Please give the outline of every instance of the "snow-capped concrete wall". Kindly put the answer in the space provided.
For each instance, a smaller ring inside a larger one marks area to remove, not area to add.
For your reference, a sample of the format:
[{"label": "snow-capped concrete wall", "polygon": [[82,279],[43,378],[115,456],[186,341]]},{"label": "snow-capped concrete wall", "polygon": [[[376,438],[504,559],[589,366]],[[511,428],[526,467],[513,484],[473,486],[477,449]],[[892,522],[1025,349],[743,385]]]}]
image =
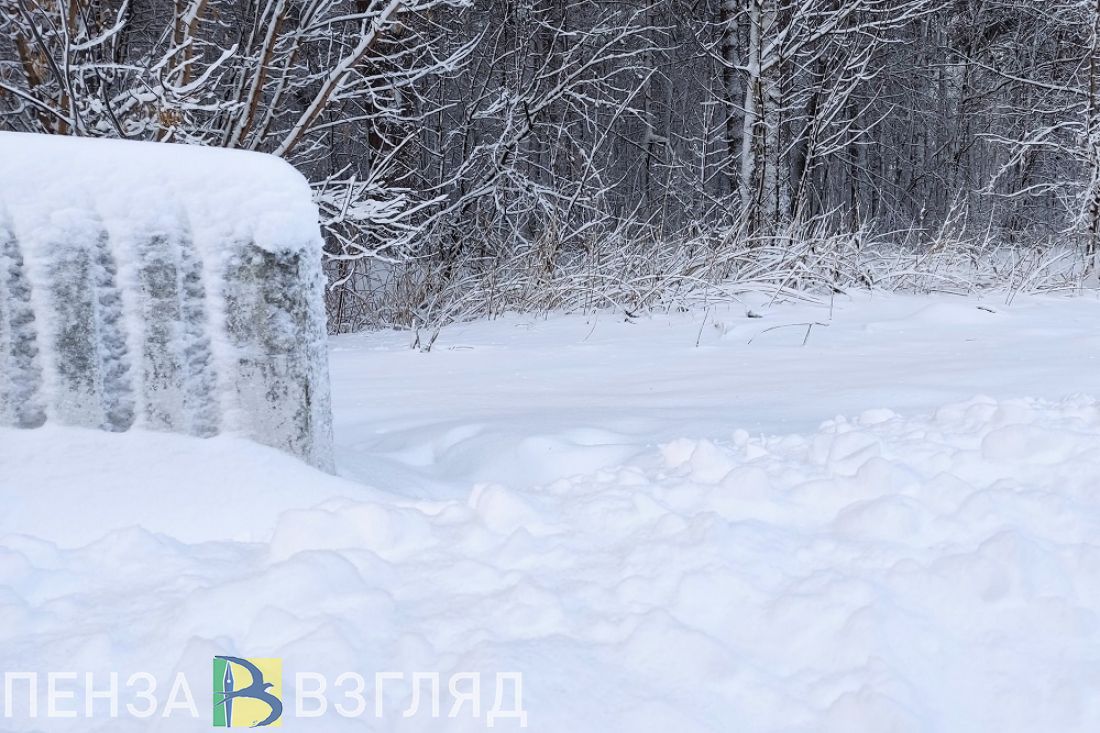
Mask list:
[{"label": "snow-capped concrete wall", "polygon": [[0,133],[0,424],[32,428],[49,421],[120,431],[138,427],[209,436],[224,432],[240,433],[300,456],[321,469],[332,470],[332,436],[321,266],[321,237],[307,181],[283,160],[261,154],[176,145]]}]

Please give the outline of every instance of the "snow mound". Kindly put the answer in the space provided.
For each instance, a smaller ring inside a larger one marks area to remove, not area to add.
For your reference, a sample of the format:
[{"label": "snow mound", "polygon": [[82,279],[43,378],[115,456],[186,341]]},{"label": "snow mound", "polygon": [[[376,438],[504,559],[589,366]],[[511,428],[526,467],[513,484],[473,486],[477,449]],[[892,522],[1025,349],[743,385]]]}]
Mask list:
[{"label": "snow mound", "polygon": [[[0,430],[0,486],[22,503],[1,518],[0,559],[0,657],[12,670],[133,669],[207,675],[212,653],[282,656],[290,680],[295,670],[324,672],[427,671],[521,671],[532,731],[1093,731],[1100,725],[1100,546],[1100,404],[1088,397],[1052,402],[979,398],[910,418],[881,409],[831,420],[812,433],[753,437],[741,429],[723,440],[682,438],[649,448],[624,463],[531,488],[479,483],[458,499],[419,500],[361,488],[304,468],[273,488],[262,449],[240,452],[218,442],[138,433],[120,436],[57,428],[57,433]],[[143,528],[124,528],[139,513],[127,504],[141,480],[172,496],[195,491],[193,477],[202,483],[196,500],[216,504],[219,523],[241,522],[251,542],[232,541],[221,523],[203,533],[172,516],[176,505],[141,507]],[[413,692],[395,683],[384,701],[386,730],[483,730],[484,720],[402,718]],[[51,730],[147,730],[140,720],[50,721]],[[63,548],[57,512],[82,515],[87,545]],[[314,731],[356,729],[334,714],[307,724]],[[74,476],[62,476],[54,462],[59,444],[75,457]],[[192,730],[193,720],[160,720],[158,730]],[[139,454],[144,446],[163,460],[111,459]],[[10,730],[34,730],[36,722],[5,720]],[[290,482],[313,487],[301,495],[285,489]]]},{"label": "snow mound", "polygon": [[35,428],[47,420],[119,432],[135,426],[207,436],[222,432],[240,433],[306,458],[314,465],[331,470],[333,458],[320,259],[322,242],[308,183],[287,163],[267,155],[173,145],[0,133],[0,424]]}]

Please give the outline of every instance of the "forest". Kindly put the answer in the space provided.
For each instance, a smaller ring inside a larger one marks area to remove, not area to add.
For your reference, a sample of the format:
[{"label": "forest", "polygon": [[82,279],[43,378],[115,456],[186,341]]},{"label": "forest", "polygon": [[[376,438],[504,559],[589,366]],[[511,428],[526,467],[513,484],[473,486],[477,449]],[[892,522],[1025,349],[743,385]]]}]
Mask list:
[{"label": "forest", "polygon": [[1054,287],[1088,275],[1100,235],[1100,3],[1092,0],[142,0],[0,0],[0,128],[15,131],[135,139],[263,151],[287,159],[310,180],[325,234],[330,330],[337,332],[384,326],[420,327],[511,310],[618,308],[630,313],[755,287],[781,292],[871,286],[929,289],[1043,281]]}]

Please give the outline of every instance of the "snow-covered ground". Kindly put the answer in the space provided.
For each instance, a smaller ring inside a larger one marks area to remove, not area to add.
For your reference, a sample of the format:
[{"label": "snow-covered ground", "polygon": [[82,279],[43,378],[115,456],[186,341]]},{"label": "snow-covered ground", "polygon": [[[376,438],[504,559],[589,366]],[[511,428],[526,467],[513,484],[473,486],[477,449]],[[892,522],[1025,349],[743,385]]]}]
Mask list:
[{"label": "snow-covered ground", "polygon": [[[409,349],[409,333],[364,334],[335,338],[330,351],[340,477],[327,476],[275,451],[230,436],[205,440],[151,433],[110,434],[59,427],[0,433],[0,670],[148,671],[169,680],[177,670],[207,681],[213,654],[283,658],[287,672],[398,672],[480,673],[521,672],[529,730],[561,731],[1094,731],[1100,722],[1100,303],[1093,297],[1016,299],[863,295],[818,305],[800,304],[732,306],[625,321],[621,315],[521,317],[449,327],[428,354]],[[291,730],[482,731],[494,690],[482,689],[482,718],[403,716],[412,696],[408,684],[387,686],[383,718],[285,720]],[[195,730],[192,719],[30,720],[0,717],[0,730]],[[197,706],[206,716],[211,692],[196,687]]]}]

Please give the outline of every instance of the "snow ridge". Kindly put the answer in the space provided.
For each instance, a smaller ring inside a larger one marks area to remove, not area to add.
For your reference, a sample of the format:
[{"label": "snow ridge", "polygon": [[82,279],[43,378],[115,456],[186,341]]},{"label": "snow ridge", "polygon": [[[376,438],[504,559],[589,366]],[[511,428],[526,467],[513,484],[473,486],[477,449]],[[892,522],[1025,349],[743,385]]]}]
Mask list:
[{"label": "snow ridge", "polygon": [[[852,731],[1095,731],[1100,723],[1100,622],[1100,510],[1095,477],[1100,464],[1100,405],[1091,397],[1057,401],[974,399],[908,418],[880,408],[826,422],[816,432],[754,437],[739,429],[724,439],[681,438],[655,446],[625,463],[527,488],[482,482],[456,498],[415,500],[322,475],[259,446],[136,431],[120,436],[57,427],[1,433],[0,475],[14,486],[43,486],[0,516],[0,656],[16,669],[134,669],[207,676],[211,654],[251,650],[282,657],[288,671],[357,672],[437,670],[522,671],[532,730],[601,732]],[[97,480],[112,486],[93,526],[52,510],[68,494],[88,489],[72,477],[103,471],[103,446],[123,442],[130,464]],[[386,730],[483,731],[485,721],[402,717],[413,690],[396,682],[385,695]],[[75,721],[56,730],[146,730],[144,720]],[[364,723],[331,713],[308,726],[318,732],[359,730]],[[60,441],[70,449],[71,465],[49,460]],[[193,730],[188,720],[164,720],[162,730]],[[164,500],[148,496],[149,481],[162,488]],[[14,731],[33,730],[34,721],[14,721]]]}]

